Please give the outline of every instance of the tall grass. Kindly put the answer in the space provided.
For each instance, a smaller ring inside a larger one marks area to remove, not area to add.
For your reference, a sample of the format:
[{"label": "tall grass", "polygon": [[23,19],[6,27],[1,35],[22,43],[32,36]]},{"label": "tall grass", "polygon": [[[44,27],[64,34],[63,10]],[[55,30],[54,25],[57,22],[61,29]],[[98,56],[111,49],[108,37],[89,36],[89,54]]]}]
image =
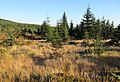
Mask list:
[{"label": "tall grass", "polygon": [[52,47],[50,43],[43,42],[39,41],[33,41],[25,40],[27,41],[22,41],[20,45],[12,45],[14,46],[3,48],[5,47],[0,47],[0,81],[3,82],[58,82],[56,81],[63,82],[114,82],[119,80],[116,79],[112,76],[110,76],[111,71],[112,72],[120,71],[120,52],[118,51],[107,51],[103,54],[106,54],[101,56],[91,55],[85,55],[80,53],[80,52],[85,50],[88,48],[85,48],[81,45],[82,41],[77,41],[77,44],[75,45],[63,45],[63,47],[58,49]]}]

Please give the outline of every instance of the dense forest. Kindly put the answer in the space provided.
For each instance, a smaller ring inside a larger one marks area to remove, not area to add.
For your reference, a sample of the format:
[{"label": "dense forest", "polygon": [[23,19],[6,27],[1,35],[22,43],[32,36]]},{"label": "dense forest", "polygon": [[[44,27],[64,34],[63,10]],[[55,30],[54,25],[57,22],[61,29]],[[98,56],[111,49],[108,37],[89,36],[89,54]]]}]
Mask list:
[{"label": "dense forest", "polygon": [[74,25],[73,21],[72,19],[69,25],[67,21],[67,16],[65,12],[63,14],[62,19],[56,22],[56,26],[51,26],[50,23],[49,17],[48,17],[43,21],[42,25],[32,24],[19,23],[8,20],[2,19],[0,19],[0,74],[0,81],[3,82],[9,82],[7,81],[14,82],[115,82],[120,81],[120,27],[120,23],[116,28],[114,25],[114,21],[107,19],[103,16],[103,18],[96,18],[93,12],[92,13],[90,7],[88,7],[83,15],[82,21],[81,19],[79,24]]}]

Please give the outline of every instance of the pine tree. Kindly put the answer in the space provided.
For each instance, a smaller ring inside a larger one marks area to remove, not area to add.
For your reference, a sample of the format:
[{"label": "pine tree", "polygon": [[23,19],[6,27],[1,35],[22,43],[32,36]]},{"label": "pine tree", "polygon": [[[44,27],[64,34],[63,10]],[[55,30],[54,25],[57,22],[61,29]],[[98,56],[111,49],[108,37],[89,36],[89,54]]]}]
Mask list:
[{"label": "pine tree", "polygon": [[112,42],[113,43],[116,45],[120,45],[119,43],[120,41],[120,23],[117,28],[116,29],[116,30],[111,39],[113,40],[111,40]]},{"label": "pine tree", "polygon": [[[78,25],[77,23],[76,28],[74,29],[75,31],[74,32],[75,32],[75,36],[77,39],[82,39],[85,38],[85,35],[86,33],[85,34],[84,23],[82,22]],[[87,32],[87,31],[86,32]]]},{"label": "pine tree", "polygon": [[57,27],[53,27],[47,26],[46,33],[46,40],[49,42],[51,42],[52,46],[56,48],[60,48],[62,46],[61,42],[62,44],[62,40],[60,36],[59,35],[58,31],[59,23],[57,23]]},{"label": "pine tree", "polygon": [[49,22],[49,17],[47,17],[45,21],[44,19],[42,26],[41,24],[41,35],[45,36],[46,37],[47,36],[47,32],[48,30],[47,29],[51,26],[49,24],[50,20]]},{"label": "pine tree", "polygon": [[46,40],[49,42],[51,42],[53,38],[53,27],[47,27]]},{"label": "pine tree", "polygon": [[93,26],[93,24],[94,16],[90,10],[90,7],[88,7],[86,12],[83,17],[84,17],[83,21],[84,25],[83,31],[84,29],[84,34],[87,33],[90,39],[91,37],[91,32],[92,34],[91,30]]},{"label": "pine tree", "polygon": [[109,20],[107,20],[105,28],[105,39],[110,39],[110,35],[108,34],[110,34],[110,30],[111,28]]},{"label": "pine tree", "polygon": [[97,38],[94,43],[94,54],[99,55],[99,56],[103,54],[104,52],[104,45],[102,42],[101,43],[99,38]]},{"label": "pine tree", "polygon": [[69,26],[68,26],[66,13],[64,12],[62,19],[62,23],[65,29],[66,27],[68,31],[69,30]]},{"label": "pine tree", "polygon": [[82,21],[81,24],[79,26],[79,31],[80,29],[79,35],[79,39],[83,39],[84,37],[84,23]]},{"label": "pine tree", "polygon": [[109,35],[110,40],[115,32],[114,23],[114,22],[113,20],[110,26]]},{"label": "pine tree", "polygon": [[70,36],[74,36],[74,28],[72,20],[71,21],[70,25],[69,34]]},{"label": "pine tree", "polygon": [[47,21],[43,21],[43,24],[41,26],[41,35],[45,36],[47,32],[47,28],[48,26],[46,22]]},{"label": "pine tree", "polygon": [[111,24],[108,19],[107,21],[103,18],[101,22],[101,26],[102,30],[101,35],[103,38],[104,39],[110,39],[113,35],[113,34],[115,31],[114,27],[114,23],[112,22]]},{"label": "pine tree", "polygon": [[101,38],[104,39],[105,39],[105,33],[106,29],[105,31],[106,21],[104,17],[103,17],[101,21],[101,27],[102,29],[101,34]]},{"label": "pine tree", "polygon": [[56,26],[53,32],[53,35],[51,40],[52,46],[56,48],[60,48],[62,46],[61,42],[62,44],[62,39],[60,37],[58,33],[58,28]]},{"label": "pine tree", "polygon": [[65,12],[64,13],[61,21],[59,22],[58,29],[59,34],[63,41],[65,41],[69,39],[69,27],[67,22],[67,18]]},{"label": "pine tree", "polygon": [[94,24],[92,30],[92,37],[95,39],[101,39],[101,29],[102,31],[100,19],[97,19]]},{"label": "pine tree", "polygon": [[74,30],[75,36],[77,38],[78,38],[79,26],[78,24],[77,24]]}]

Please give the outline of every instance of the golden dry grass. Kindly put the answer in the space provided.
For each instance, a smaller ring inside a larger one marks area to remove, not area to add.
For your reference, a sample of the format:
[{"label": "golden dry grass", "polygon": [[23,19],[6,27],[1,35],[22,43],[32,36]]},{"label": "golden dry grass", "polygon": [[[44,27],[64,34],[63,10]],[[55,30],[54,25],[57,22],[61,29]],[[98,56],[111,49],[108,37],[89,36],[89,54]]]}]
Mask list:
[{"label": "golden dry grass", "polygon": [[[74,78],[78,78],[82,79],[78,81],[84,82],[86,78],[86,81],[91,82],[95,79],[106,75],[101,73],[116,71],[120,71],[120,48],[118,47],[107,47],[107,49],[105,53],[101,56],[96,56],[95,54],[84,56],[84,54],[81,55],[79,52],[83,51],[88,48],[86,47],[84,47],[80,44],[84,41],[83,40],[79,40],[73,41],[77,43],[76,45],[72,45],[66,44],[68,45],[63,45],[63,47],[58,49],[52,47],[51,44],[43,40],[23,40],[25,41],[21,41],[20,45],[15,45],[10,47],[4,48],[5,47],[0,47],[0,81],[3,82],[9,82],[26,81],[28,82],[37,80],[36,81],[40,80],[43,81],[43,79],[39,79],[41,75],[44,79],[46,75],[50,75],[63,74],[67,78],[66,76],[73,76]],[[55,82],[59,79],[61,79],[61,81],[65,81],[64,80],[62,76],[58,78],[56,75],[53,80],[51,80],[49,81]],[[107,82],[107,80],[103,81],[106,82]],[[92,43],[92,42],[93,41],[89,42]],[[50,79],[52,77],[51,75]],[[49,80],[44,80],[47,81]]]}]

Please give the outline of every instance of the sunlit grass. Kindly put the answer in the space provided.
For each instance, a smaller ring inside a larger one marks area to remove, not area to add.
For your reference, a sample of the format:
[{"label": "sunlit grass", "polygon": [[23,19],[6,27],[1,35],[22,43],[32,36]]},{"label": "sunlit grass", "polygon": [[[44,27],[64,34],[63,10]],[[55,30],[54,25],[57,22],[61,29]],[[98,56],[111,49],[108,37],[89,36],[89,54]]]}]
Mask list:
[{"label": "sunlit grass", "polygon": [[[89,48],[87,47],[85,47],[80,44],[84,41],[73,41],[77,43],[76,45],[71,45],[67,44],[62,46],[64,47],[57,49],[52,47],[51,44],[44,41],[36,40],[37,41],[28,40],[24,40],[18,45],[14,45],[10,47],[4,48],[6,47],[0,47],[0,81],[3,82],[12,81],[10,82],[19,81],[28,81],[40,80],[45,81],[45,77],[46,78],[50,80],[53,76],[55,78],[52,80],[53,82],[59,80],[63,81],[63,80],[68,78],[69,77],[74,79],[76,78],[81,81],[86,81],[84,80],[91,82],[95,79],[99,79],[98,81],[100,81],[100,78],[104,77],[107,78],[106,74],[103,73],[108,73],[114,71],[120,71],[119,69],[120,65],[120,56],[119,47],[109,47],[109,48],[103,55],[99,56],[96,56],[98,55],[92,53],[87,55],[81,54],[80,52],[85,50]],[[111,51],[111,49],[116,49],[113,51]],[[56,74],[61,74],[60,76]],[[49,76],[49,78],[47,77],[45,76]],[[102,72],[103,74],[103,75],[101,74]]]}]

